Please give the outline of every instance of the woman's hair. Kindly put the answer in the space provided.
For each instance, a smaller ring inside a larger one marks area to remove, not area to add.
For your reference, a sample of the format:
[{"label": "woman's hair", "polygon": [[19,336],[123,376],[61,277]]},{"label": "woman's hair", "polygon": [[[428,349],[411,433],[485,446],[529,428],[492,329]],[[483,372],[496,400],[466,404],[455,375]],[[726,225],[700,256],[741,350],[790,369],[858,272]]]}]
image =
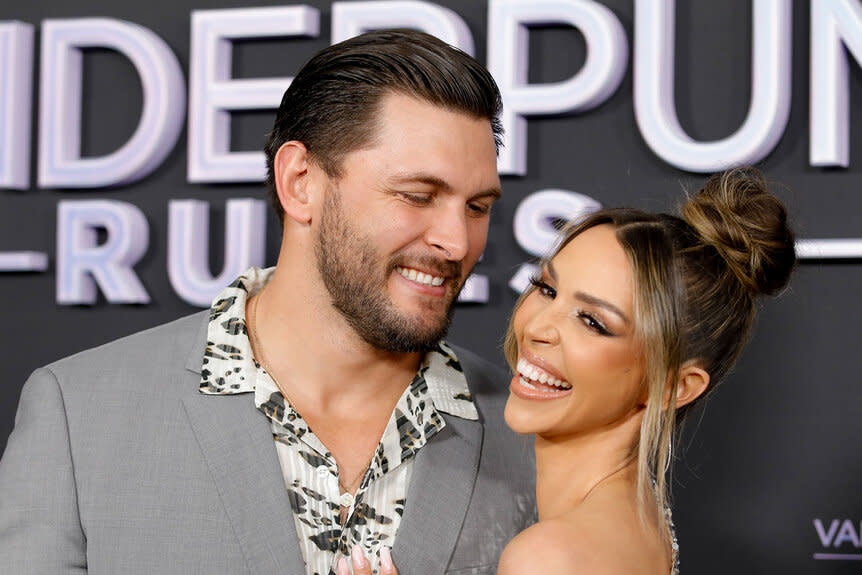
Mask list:
[{"label": "woman's hair", "polygon": [[[603,224],[611,225],[632,266],[634,282],[634,308],[636,336],[644,358],[644,385],[649,395],[638,441],[632,449],[638,460],[638,486],[643,510],[647,503],[648,485],[652,484],[660,518],[667,503],[671,449],[678,417],[692,406],[694,402],[677,410],[674,403],[680,367],[691,361],[710,374],[710,384],[699,400],[711,392],[736,361],[747,339],[755,316],[755,298],[762,294],[774,294],[786,286],[795,264],[794,240],[783,203],[767,191],[765,180],[755,168],[736,168],[714,176],[693,196],[689,197],[681,209],[682,217],[630,209],[604,209],[566,227],[551,258],[584,230]],[[510,324],[505,343],[506,356],[512,366],[517,360],[517,344]],[[514,310],[533,291],[532,287],[521,296]]]}]

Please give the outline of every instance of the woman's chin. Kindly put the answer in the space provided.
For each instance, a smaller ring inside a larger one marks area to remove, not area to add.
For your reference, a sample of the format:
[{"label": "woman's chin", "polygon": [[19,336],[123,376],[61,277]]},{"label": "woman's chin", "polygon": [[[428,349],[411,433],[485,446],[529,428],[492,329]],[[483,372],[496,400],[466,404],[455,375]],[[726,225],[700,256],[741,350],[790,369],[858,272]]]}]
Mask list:
[{"label": "woman's chin", "polygon": [[535,418],[517,406],[518,398],[510,394],[506,404],[504,412],[504,419],[509,428],[515,432],[521,434],[530,434],[535,433]]}]

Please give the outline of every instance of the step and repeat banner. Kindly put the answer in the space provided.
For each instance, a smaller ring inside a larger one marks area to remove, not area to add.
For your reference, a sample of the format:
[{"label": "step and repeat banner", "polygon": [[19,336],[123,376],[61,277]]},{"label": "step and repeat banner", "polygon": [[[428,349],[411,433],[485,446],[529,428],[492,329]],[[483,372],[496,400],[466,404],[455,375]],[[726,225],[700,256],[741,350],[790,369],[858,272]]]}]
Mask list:
[{"label": "step and repeat banner", "polygon": [[702,574],[859,573],[862,566],[862,342],[862,302],[862,3],[858,0],[486,0],[297,2],[188,0],[137,2],[30,0],[0,7],[0,306],[4,307],[0,346],[0,450],[11,430],[21,387],[31,370],[56,359],[203,308],[220,289],[250,265],[272,265],[279,247],[280,228],[264,202],[262,146],[282,94],[304,61],[323,47],[369,29],[397,26],[424,29],[473,54],[491,70],[504,93],[506,145],[498,160],[505,194],[494,209],[486,252],[461,296],[450,339],[502,364],[501,343],[508,314],[536,259],[552,244],[556,225],[602,205],[671,211],[712,172],[736,164],[756,163],[788,206],[799,237],[800,266],[787,293],[763,304],[754,336],[740,363],[708,405],[690,417],[676,468],[674,498],[684,572]]}]

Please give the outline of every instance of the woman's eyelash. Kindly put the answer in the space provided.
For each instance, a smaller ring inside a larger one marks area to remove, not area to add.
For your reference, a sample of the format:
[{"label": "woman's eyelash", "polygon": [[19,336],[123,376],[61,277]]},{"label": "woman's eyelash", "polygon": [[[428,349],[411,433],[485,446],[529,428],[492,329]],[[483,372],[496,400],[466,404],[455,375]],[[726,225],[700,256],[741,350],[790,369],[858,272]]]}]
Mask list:
[{"label": "woman's eyelash", "polygon": [[576,315],[580,319],[590,328],[603,335],[613,335],[604,325],[599,319],[592,314],[583,310],[579,310]]},{"label": "woman's eyelash", "polygon": [[530,278],[530,284],[541,294],[547,297],[551,297],[552,298],[556,296],[556,290],[547,283],[540,278],[535,276]]},{"label": "woman's eyelash", "polygon": [[[601,335],[610,336],[615,335],[608,330],[600,319],[590,312],[583,310],[577,310],[575,316],[581,321],[590,329]],[[533,276],[529,280],[532,287],[543,296],[552,299],[556,297],[556,289],[543,280],[541,277]]]}]

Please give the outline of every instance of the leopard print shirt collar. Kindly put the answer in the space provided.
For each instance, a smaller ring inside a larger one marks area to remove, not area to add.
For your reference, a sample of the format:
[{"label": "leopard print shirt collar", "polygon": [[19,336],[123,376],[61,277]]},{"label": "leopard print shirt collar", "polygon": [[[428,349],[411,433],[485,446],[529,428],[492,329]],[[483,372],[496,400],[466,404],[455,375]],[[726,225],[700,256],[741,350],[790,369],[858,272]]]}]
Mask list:
[{"label": "leopard print shirt collar", "polygon": [[[353,544],[360,544],[372,560],[373,573],[379,572],[376,562],[380,546],[392,546],[403,513],[415,455],[446,424],[439,412],[476,421],[478,416],[463,372],[454,352],[443,342],[427,353],[413,380],[398,401],[373,458],[353,498],[343,496],[338,485],[338,469],[335,460],[298,413],[288,404],[265,369],[254,360],[245,323],[246,300],[264,287],[271,277],[274,268],[263,270],[252,268],[229,286],[216,298],[211,308],[206,348],[201,375],[200,392],[212,395],[254,394],[256,407],[269,418],[308,575],[334,574],[338,558],[347,556]],[[343,526],[340,521],[341,505],[349,509]]]}]

